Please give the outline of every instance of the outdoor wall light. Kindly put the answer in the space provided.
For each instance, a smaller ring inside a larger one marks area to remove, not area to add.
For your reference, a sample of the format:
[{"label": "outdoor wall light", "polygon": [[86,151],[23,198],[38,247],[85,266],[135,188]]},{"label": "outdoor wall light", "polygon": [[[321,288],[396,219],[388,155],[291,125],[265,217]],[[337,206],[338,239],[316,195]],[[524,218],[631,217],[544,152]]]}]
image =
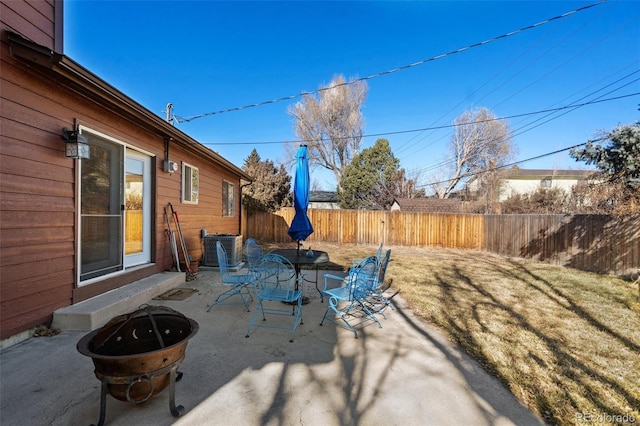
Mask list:
[{"label": "outdoor wall light", "polygon": [[85,136],[81,135],[78,130],[68,130],[67,128],[63,128],[63,138],[65,141],[65,156],[70,158],[83,159],[88,159],[90,156],[90,150],[88,140]]}]

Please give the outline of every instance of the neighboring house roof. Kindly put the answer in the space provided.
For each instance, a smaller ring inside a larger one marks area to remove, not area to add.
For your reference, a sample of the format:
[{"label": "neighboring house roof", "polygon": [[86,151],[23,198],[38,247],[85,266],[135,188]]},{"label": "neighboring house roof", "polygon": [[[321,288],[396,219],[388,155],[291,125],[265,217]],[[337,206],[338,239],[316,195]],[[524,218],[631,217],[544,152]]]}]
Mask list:
[{"label": "neighboring house roof", "polygon": [[309,208],[316,209],[339,209],[338,199],[336,191],[311,191],[309,199]]},{"label": "neighboring house roof", "polygon": [[93,99],[99,99],[106,105],[110,104],[117,110],[121,110],[135,121],[160,137],[165,140],[169,140],[171,144],[177,144],[186,149],[239,176],[246,181],[253,181],[242,169],[236,166],[215,152],[183,132],[126,95],[68,57],[33,42],[14,32],[7,31],[8,39],[12,55],[29,63],[47,68],[67,79],[78,92],[86,95]]},{"label": "neighboring house roof", "polygon": [[390,209],[391,211],[416,212],[443,213],[461,213],[463,210],[463,205],[461,201],[457,199],[420,198],[397,198],[394,201]]},{"label": "neighboring house roof", "polygon": [[337,193],[333,191],[310,191],[309,202],[318,202],[327,203],[338,202]]}]

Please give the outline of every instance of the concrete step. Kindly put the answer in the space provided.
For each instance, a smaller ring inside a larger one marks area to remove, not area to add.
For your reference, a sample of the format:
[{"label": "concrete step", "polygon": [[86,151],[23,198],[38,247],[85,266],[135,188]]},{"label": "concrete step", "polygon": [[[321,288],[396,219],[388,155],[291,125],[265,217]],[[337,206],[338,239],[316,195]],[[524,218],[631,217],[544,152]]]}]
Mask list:
[{"label": "concrete step", "polygon": [[185,283],[185,273],[171,272],[163,272],[145,278],[127,285],[67,307],[61,308],[54,312],[52,327],[67,330],[91,331],[100,327],[114,317],[135,310],[142,304],[149,303],[153,298]]}]

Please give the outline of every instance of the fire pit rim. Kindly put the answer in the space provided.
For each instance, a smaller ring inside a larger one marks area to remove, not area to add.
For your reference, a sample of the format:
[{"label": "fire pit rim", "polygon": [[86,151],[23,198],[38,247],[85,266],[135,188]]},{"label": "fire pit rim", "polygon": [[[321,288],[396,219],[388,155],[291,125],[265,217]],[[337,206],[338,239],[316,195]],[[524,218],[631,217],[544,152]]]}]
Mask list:
[{"label": "fire pit rim", "polygon": [[163,352],[176,346],[181,345],[192,338],[199,331],[199,323],[192,319],[187,317],[181,317],[185,320],[189,322],[191,328],[189,334],[179,341],[171,345],[154,350],[135,354],[115,355],[108,355],[100,354],[89,349],[90,344],[93,338],[98,334],[103,331],[104,326],[96,329],[83,336],[78,342],[76,346],[77,351],[83,355],[95,359],[112,360],[125,359],[129,359],[146,356],[159,352]]}]

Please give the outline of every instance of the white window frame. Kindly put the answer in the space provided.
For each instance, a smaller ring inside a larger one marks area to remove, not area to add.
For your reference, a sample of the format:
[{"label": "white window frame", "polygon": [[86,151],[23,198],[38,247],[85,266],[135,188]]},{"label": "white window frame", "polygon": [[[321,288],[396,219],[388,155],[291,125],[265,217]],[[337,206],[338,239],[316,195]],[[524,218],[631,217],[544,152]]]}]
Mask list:
[{"label": "white window frame", "polygon": [[223,180],[222,185],[222,217],[235,217],[235,184],[226,180]]},{"label": "white window frame", "polygon": [[[143,175],[145,179],[143,187],[144,188],[143,199],[143,251],[135,254],[125,254],[124,264],[125,268],[137,265],[150,263],[151,259],[151,242],[152,228],[151,230],[152,219],[151,215],[152,207],[151,174],[151,157],[129,148],[125,150],[125,159],[131,159],[139,161],[143,163],[144,170]],[[127,170],[125,166],[125,175]],[[126,219],[125,224],[126,227]]]},{"label": "white window frame", "polygon": [[[182,161],[182,179],[181,202],[185,204],[198,204],[199,198],[199,169],[191,164]],[[197,185],[193,185],[194,179],[194,174],[196,175],[196,179]]]}]

